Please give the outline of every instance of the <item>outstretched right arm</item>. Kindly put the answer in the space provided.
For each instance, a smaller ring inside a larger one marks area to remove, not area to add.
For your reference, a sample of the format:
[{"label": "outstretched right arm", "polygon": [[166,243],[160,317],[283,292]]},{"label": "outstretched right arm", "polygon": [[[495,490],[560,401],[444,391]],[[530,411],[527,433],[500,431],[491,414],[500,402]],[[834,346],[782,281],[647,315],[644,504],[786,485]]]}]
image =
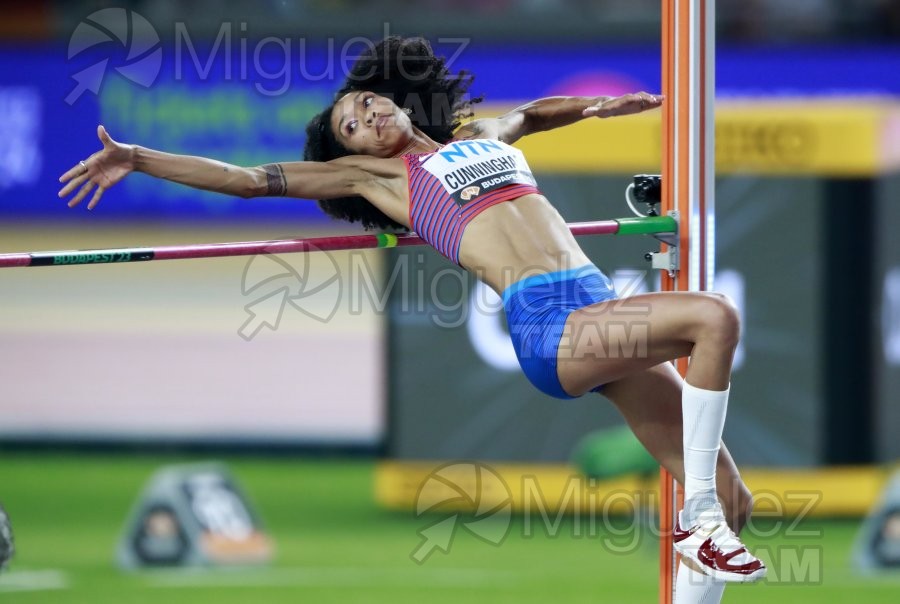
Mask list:
[{"label": "outstretched right arm", "polygon": [[124,145],[113,140],[100,125],[97,134],[104,148],[76,165],[60,177],[60,182],[67,183],[59,192],[59,197],[65,197],[81,186],[77,193],[68,203],[69,207],[75,207],[93,190],[88,209],[95,207],[106,189],[117,183],[133,170],[196,188],[240,197],[281,196],[316,199],[362,195],[374,176],[372,172],[363,168],[366,161],[379,161],[368,158],[345,158],[331,162],[285,162],[245,168],[202,157],[175,155],[131,145]]}]

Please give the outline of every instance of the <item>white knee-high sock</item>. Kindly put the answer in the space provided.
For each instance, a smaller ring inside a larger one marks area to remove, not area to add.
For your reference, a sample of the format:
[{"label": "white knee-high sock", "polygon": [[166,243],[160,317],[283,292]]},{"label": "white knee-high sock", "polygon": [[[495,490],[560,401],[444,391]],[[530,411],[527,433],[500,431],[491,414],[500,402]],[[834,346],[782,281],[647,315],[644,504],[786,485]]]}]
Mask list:
[{"label": "white knee-high sock", "polygon": [[685,512],[689,521],[695,520],[697,513],[715,504],[717,500],[715,483],[717,458],[725,421],[729,391],[713,391],[697,388],[684,381],[682,394],[684,462],[685,474],[684,488],[686,505]]},{"label": "white knee-high sock", "polygon": [[691,569],[682,562],[679,566],[676,578],[674,604],[720,604],[726,584],[724,581],[718,581],[706,575]]}]

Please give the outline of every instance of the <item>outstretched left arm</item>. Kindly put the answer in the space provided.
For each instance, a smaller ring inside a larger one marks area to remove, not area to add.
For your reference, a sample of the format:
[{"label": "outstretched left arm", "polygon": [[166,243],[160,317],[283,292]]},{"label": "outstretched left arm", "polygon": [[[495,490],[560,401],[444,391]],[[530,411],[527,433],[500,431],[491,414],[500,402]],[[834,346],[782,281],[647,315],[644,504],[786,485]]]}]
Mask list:
[{"label": "outstretched left arm", "polygon": [[536,100],[521,106],[497,118],[479,119],[462,126],[456,133],[457,139],[476,138],[495,138],[511,144],[525,135],[565,126],[589,117],[598,117],[603,118],[637,113],[659,107],[663,101],[663,96],[640,92],[616,97],[549,97]]}]

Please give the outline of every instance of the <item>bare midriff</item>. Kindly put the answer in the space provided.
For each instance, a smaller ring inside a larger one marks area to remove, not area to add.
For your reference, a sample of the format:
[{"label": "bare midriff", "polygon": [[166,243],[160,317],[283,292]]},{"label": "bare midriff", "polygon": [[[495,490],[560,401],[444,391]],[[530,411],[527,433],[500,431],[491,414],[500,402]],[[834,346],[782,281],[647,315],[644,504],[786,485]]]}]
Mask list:
[{"label": "bare midriff", "polygon": [[575,268],[591,263],[589,259],[580,248],[563,218],[543,195],[529,194],[513,200],[495,205],[483,211],[467,225],[461,241],[459,259],[461,265],[474,273],[499,293],[515,282],[532,275]]}]

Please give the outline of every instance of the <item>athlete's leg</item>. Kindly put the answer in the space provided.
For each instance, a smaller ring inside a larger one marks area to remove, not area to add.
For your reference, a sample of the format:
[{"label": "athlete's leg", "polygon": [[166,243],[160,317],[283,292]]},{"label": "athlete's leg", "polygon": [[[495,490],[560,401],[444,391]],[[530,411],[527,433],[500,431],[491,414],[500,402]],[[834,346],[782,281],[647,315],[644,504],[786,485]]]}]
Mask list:
[{"label": "athlete's leg", "polygon": [[[680,483],[684,484],[684,474],[682,434],[681,389],[682,379],[671,364],[666,363],[605,385],[602,392],[618,409],[635,435],[653,457]],[[716,471],[716,485],[729,525],[738,534],[749,518],[752,507],[752,497],[724,443],[719,450]]]},{"label": "athlete's leg", "polygon": [[685,508],[679,512],[674,535],[675,546],[682,555],[701,565],[704,573],[725,581],[753,581],[765,576],[766,570],[760,561],[751,555],[731,530],[717,501],[717,468],[729,392],[731,364],[740,333],[739,319],[735,308],[725,296],[705,293],[669,293],[648,295],[595,304],[573,312],[566,324],[567,330],[559,346],[558,373],[562,386],[569,394],[579,395],[599,384],[606,383],[615,397],[616,386],[609,382],[620,382],[619,389],[630,383],[629,377],[668,360],[689,356],[690,360],[685,380],[681,384],[681,421],[673,425],[681,426],[682,464],[681,475],[685,493]]},{"label": "athlete's leg", "polygon": [[[682,437],[681,391],[682,379],[671,364],[666,363],[606,385],[602,392],[618,409],[636,436],[660,464],[677,480],[683,484],[684,476]],[[752,506],[752,497],[724,443],[719,450],[716,475],[717,490],[722,501],[728,523],[735,532],[739,533],[750,517]],[[721,601],[726,583],[703,574],[699,566],[685,558],[678,568],[675,590],[675,604],[717,604]]]},{"label": "athlete's leg", "polygon": [[670,360],[691,356],[691,361],[685,380],[695,387],[712,391],[725,391],[729,385],[732,357],[740,336],[739,316],[736,309],[727,297],[716,293],[696,292],[669,292],[648,294],[598,303],[576,310],[569,315],[564,334],[559,346],[558,375],[563,389],[574,397],[583,394],[599,384],[612,382]]},{"label": "athlete's leg", "polygon": [[681,406],[684,420],[683,445],[685,504],[685,519],[691,526],[698,521],[700,513],[716,505],[715,469],[726,414],[731,364],[740,333],[739,317],[735,308],[725,296],[708,293],[658,293],[589,305],[570,314],[558,350],[558,373],[562,387],[570,394],[578,395],[599,384],[618,380],[668,360],[686,356],[691,358],[682,391]]},{"label": "athlete's leg", "polygon": [[682,558],[678,565],[674,589],[674,604],[720,604],[727,583],[706,575],[700,571],[686,558]]}]

